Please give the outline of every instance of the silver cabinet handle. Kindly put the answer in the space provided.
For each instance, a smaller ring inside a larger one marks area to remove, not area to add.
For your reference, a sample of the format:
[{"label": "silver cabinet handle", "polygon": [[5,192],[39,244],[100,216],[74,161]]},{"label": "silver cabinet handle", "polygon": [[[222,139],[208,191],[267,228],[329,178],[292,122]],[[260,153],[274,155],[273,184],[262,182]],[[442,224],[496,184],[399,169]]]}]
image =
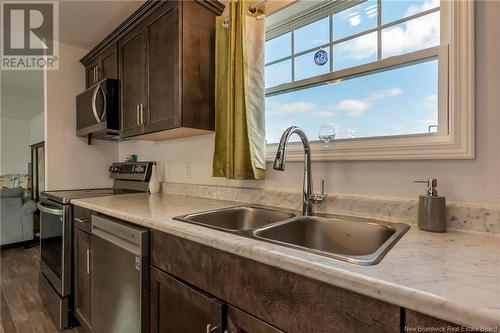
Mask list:
[{"label": "silver cabinet handle", "polygon": [[219,325],[217,325],[207,324],[206,327],[206,333],[211,333],[216,331],[219,327]]},{"label": "silver cabinet handle", "polygon": [[88,247],[86,250],[86,267],[87,275],[91,274],[90,273],[90,250]]},{"label": "silver cabinet handle", "polygon": [[82,223],[88,223],[89,221],[89,219],[87,218],[74,218],[75,221]]},{"label": "silver cabinet handle", "polygon": [[137,126],[140,126],[140,108],[139,104],[137,105],[136,106],[136,114]]},{"label": "silver cabinet handle", "polygon": [[140,105],[140,121],[141,125],[144,125],[144,108],[142,102]]}]

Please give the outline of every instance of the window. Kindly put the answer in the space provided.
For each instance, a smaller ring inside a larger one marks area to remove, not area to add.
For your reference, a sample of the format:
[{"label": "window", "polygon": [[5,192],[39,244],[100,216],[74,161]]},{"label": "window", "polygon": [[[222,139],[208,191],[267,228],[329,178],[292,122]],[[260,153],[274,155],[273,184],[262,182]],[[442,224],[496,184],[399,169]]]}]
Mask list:
[{"label": "window", "polygon": [[[270,158],[284,129],[293,124],[303,128],[313,144],[313,155],[321,159],[466,158],[473,158],[473,55],[471,51],[473,43],[472,4],[468,2],[456,2],[429,0],[306,1],[302,0],[266,17],[265,75],[266,93],[266,136]],[[336,132],[336,142],[326,145],[318,140],[319,128],[326,124],[333,124]],[[289,157],[300,159],[300,146],[289,149]],[[459,77],[465,81],[451,81]],[[458,29],[466,24],[467,29]]]}]

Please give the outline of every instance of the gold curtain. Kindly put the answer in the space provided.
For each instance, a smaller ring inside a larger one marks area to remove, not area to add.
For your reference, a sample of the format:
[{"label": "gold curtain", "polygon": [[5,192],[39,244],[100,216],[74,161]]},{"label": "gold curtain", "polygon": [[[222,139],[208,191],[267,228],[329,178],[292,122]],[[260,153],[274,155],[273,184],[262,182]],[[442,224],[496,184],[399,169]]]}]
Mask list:
[{"label": "gold curtain", "polygon": [[[261,180],[265,178],[265,139],[264,106],[265,89],[264,84],[264,21],[249,15],[248,8],[250,4],[246,1],[241,1],[230,0],[229,18],[221,16],[216,19],[216,126],[215,147],[213,163],[213,176],[231,179],[252,179]],[[228,19],[229,25],[225,24]]]}]

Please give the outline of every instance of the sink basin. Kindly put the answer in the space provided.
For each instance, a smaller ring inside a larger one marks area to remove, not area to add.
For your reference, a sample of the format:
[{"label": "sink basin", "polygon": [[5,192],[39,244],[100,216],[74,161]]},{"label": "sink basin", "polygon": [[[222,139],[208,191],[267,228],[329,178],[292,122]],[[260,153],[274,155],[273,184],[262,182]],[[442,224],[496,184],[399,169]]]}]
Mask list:
[{"label": "sink basin", "polygon": [[295,214],[258,207],[246,206],[238,206],[194,214],[190,214],[174,218],[182,221],[189,222],[227,231],[244,231],[253,230],[274,223],[295,217]]},{"label": "sink basin", "polygon": [[362,265],[373,265],[379,262],[383,257],[406,232],[409,228],[407,224],[397,223],[363,222],[359,221],[350,221],[334,218],[325,218],[315,216],[311,217],[298,217],[290,220],[253,231],[253,236],[259,239],[278,244],[292,247],[311,252]]}]

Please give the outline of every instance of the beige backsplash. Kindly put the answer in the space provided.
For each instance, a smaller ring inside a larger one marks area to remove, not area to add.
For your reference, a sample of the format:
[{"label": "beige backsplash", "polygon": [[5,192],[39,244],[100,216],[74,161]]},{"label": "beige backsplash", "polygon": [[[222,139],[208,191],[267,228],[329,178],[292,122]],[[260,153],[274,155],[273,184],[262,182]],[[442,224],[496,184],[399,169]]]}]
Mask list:
[{"label": "beige backsplash", "polygon": [[[400,199],[380,197],[334,194],[330,194],[325,204],[315,206],[315,212],[368,217],[416,224],[417,216],[417,200]],[[302,193],[298,191],[282,191],[274,189],[260,189],[178,183],[165,182],[162,186],[162,192],[167,193],[233,201],[251,204],[256,204],[300,210]],[[447,206],[448,229],[478,232],[486,232],[500,234],[500,206],[485,206],[450,202]]]}]

